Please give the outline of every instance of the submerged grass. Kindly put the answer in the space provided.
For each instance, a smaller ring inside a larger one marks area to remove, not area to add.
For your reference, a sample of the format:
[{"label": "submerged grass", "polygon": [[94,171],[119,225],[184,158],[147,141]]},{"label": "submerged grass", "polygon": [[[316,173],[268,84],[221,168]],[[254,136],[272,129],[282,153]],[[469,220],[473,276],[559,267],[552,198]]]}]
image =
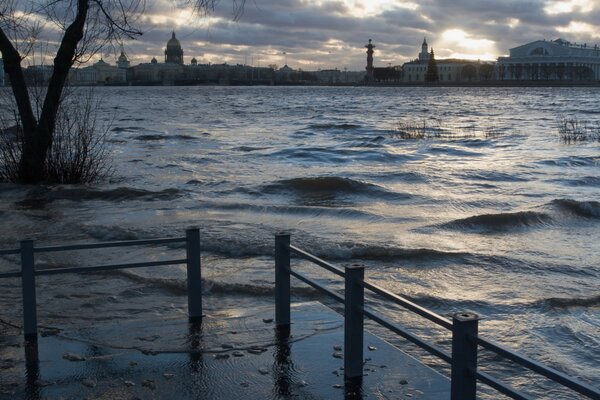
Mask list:
[{"label": "submerged grass", "polygon": [[492,124],[481,127],[473,125],[464,126],[462,125],[444,123],[441,119],[435,118],[425,118],[416,120],[402,120],[397,123],[392,137],[398,139],[414,140],[427,139],[465,139],[482,137],[488,139],[496,138],[506,133],[506,130],[500,128]]},{"label": "submerged grass", "polygon": [[562,142],[566,144],[575,144],[585,142],[595,141],[600,142],[600,120],[594,123],[584,120],[579,119],[576,117],[566,117],[564,116],[559,118],[558,123],[558,133]]}]

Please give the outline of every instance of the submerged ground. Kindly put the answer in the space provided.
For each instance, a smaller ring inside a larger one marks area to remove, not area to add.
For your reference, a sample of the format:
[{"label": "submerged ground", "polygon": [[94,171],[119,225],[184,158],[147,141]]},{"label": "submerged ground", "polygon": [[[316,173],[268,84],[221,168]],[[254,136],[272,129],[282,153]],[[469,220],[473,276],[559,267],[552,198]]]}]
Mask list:
[{"label": "submerged ground", "polygon": [[[291,231],[293,243],[339,265],[359,263],[366,265],[368,278],[443,314],[468,309],[484,315],[482,333],[599,387],[600,383],[600,296],[600,256],[597,239],[600,235],[600,143],[592,142],[567,145],[558,140],[558,118],[567,116],[598,123],[598,89],[590,88],[270,88],[195,87],[191,88],[101,88],[96,93],[104,98],[102,119],[110,121],[116,173],[111,181],[96,186],[28,187],[0,185],[0,248],[16,247],[21,238],[32,237],[45,244],[72,241],[101,241],[182,235],[189,224],[201,227],[207,295],[225,309],[243,309],[272,304],[273,234],[281,230]],[[183,315],[186,305],[183,269],[167,268],[91,275],[41,278],[38,295],[40,324],[68,326]],[[39,267],[126,262],[182,255],[180,247],[117,252],[85,252],[39,257]],[[371,300],[374,308],[443,346],[449,345],[448,335],[379,299]],[[538,382],[507,363],[486,367],[541,398],[572,398]],[[21,324],[18,282],[3,280],[0,284],[0,320]],[[296,261],[292,267],[304,269],[339,291],[342,287],[334,277]],[[318,294],[295,281],[297,300],[321,299]],[[423,125],[425,119],[426,137],[408,140],[403,132]],[[422,353],[382,330],[379,334],[418,356]],[[0,271],[7,271],[17,266],[16,258],[0,258]],[[444,366],[429,357],[424,360],[444,372]],[[484,363],[493,359],[483,354]]]}]

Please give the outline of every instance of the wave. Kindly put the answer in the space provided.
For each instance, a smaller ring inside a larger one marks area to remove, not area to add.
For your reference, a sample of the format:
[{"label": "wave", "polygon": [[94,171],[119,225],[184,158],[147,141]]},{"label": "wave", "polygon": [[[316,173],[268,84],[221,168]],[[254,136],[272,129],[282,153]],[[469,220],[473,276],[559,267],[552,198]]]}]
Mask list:
[{"label": "wave", "polygon": [[554,166],[569,166],[567,167],[576,166],[596,166],[600,164],[600,157],[595,156],[587,156],[589,157],[581,156],[570,156],[566,157],[562,157],[557,159],[549,159],[543,160],[536,162],[539,164]]},{"label": "wave", "polygon": [[545,309],[549,308],[556,309],[566,309],[576,307],[595,307],[600,306],[600,295],[580,298],[568,298],[554,297],[526,302],[504,303],[482,300],[458,299],[446,298],[429,295],[420,294],[415,296],[402,295],[410,300],[422,306],[439,310],[458,310],[465,309],[482,310],[484,313],[489,310],[499,311],[509,313],[518,313],[523,311],[523,309]]},{"label": "wave", "polygon": [[445,251],[426,248],[402,248],[389,246],[367,245],[357,245],[346,247],[344,246],[332,247],[315,252],[317,256],[336,261],[355,260],[384,261],[409,260],[416,260],[431,261],[443,259],[460,259],[464,261],[473,254],[465,252],[459,252]]},{"label": "wave", "polygon": [[489,214],[483,214],[455,220],[449,222],[442,225],[442,227],[450,229],[474,229],[492,231],[497,231],[508,230],[513,228],[534,226],[551,223],[552,219],[548,214],[531,211],[521,211],[521,212]]},{"label": "wave", "polygon": [[179,198],[183,196],[183,192],[174,188],[170,188],[158,191],[153,191],[142,189],[127,187],[122,187],[106,190],[101,190],[84,187],[76,188],[66,188],[62,187],[53,189],[37,189],[29,193],[27,197],[16,204],[22,207],[29,207],[38,206],[60,200],[66,200],[79,202],[82,201],[96,200],[117,202],[131,200],[155,201],[158,200],[171,200]]},{"label": "wave", "polygon": [[595,296],[582,298],[566,298],[554,297],[545,299],[537,303],[539,303],[550,306],[552,308],[560,308],[583,307],[591,307],[600,306],[600,295]]},{"label": "wave", "polygon": [[344,218],[366,219],[373,220],[382,218],[381,216],[371,213],[352,208],[344,207],[329,207],[307,206],[266,205],[245,203],[207,202],[202,202],[202,206],[212,209],[238,211],[249,211],[255,213],[266,213],[288,215],[302,215],[314,217],[325,216]]},{"label": "wave", "polygon": [[551,182],[561,184],[568,186],[576,186],[574,187],[583,186],[589,186],[600,187],[600,177],[590,176],[586,176],[578,179],[553,179],[548,181]]},{"label": "wave", "polygon": [[145,128],[134,126],[129,126],[125,127],[115,127],[110,130],[113,132],[133,132],[141,130]]},{"label": "wave", "polygon": [[278,181],[274,183],[261,186],[261,192],[273,194],[283,194],[291,192],[304,195],[334,195],[338,194],[342,195],[346,194],[351,195],[370,195],[380,197],[387,197],[407,199],[411,195],[392,192],[380,186],[367,182],[356,180],[350,178],[331,176],[319,176],[315,177],[295,178]]},{"label": "wave", "polygon": [[[405,248],[389,246],[323,243],[317,239],[303,241],[294,241],[295,245],[318,257],[331,262],[354,261],[372,261],[389,262],[401,260],[408,261],[419,261],[426,262],[430,261],[447,260],[466,263],[472,263],[473,254],[466,252],[459,252],[447,251],[425,248]],[[272,257],[274,253],[272,241],[260,240],[255,241],[212,238],[202,242],[203,251],[230,257]]]},{"label": "wave", "polygon": [[181,140],[196,140],[196,138],[192,136],[188,135],[175,135],[155,134],[147,134],[143,135],[139,135],[135,137],[136,140],[145,141],[159,141],[172,139]]},{"label": "wave", "polygon": [[[214,279],[202,278],[202,290],[203,294],[248,295],[253,297],[260,296],[272,296],[274,293],[274,283],[270,284],[260,285],[247,283],[218,281]],[[187,295],[187,284],[185,279],[165,278],[140,275],[136,273],[122,270],[115,270],[117,271],[102,272],[98,274],[118,275],[128,279],[134,282],[157,288],[176,295]],[[311,287],[300,286],[298,287],[292,287],[293,294],[312,298],[316,297],[321,293]],[[128,297],[143,296],[144,294],[137,291],[132,292],[129,290],[122,294]]]},{"label": "wave", "polygon": [[240,146],[232,149],[232,150],[236,151],[245,152],[252,152],[256,151],[267,150],[271,148],[272,147],[264,147],[244,146]]},{"label": "wave", "polygon": [[352,130],[362,128],[362,126],[361,125],[346,123],[324,123],[320,124],[312,124],[308,125],[309,130],[310,129],[319,130]]},{"label": "wave", "polygon": [[600,218],[600,202],[596,201],[579,201],[571,199],[555,199],[550,204],[556,207],[561,211],[571,213],[581,217],[588,218]]},{"label": "wave", "polygon": [[513,174],[510,174],[492,171],[486,171],[482,172],[478,172],[456,175],[462,178],[470,180],[477,180],[497,182],[525,182],[529,180],[529,179],[519,177]]}]

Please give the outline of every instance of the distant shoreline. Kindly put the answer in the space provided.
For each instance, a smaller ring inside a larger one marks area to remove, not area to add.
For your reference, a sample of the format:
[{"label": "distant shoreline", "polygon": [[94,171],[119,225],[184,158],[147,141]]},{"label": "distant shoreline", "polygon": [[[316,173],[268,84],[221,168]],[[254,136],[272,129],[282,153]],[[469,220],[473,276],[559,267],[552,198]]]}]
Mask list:
[{"label": "distant shoreline", "polygon": [[[222,83],[201,81],[197,82],[187,81],[179,83],[178,82],[166,84],[158,81],[147,82],[115,83],[88,85],[75,85],[72,87],[152,87],[217,86],[224,87],[257,86],[300,87],[393,87],[430,87],[434,88],[449,87],[497,87],[501,88],[526,87],[557,87],[561,88],[576,87],[580,88],[582,87],[589,88],[600,87],[600,81],[510,81],[488,81],[466,82],[380,82],[366,83],[362,82],[340,83],[296,82],[274,82],[262,81],[246,82],[242,81]],[[4,87],[10,87],[9,84]]]}]

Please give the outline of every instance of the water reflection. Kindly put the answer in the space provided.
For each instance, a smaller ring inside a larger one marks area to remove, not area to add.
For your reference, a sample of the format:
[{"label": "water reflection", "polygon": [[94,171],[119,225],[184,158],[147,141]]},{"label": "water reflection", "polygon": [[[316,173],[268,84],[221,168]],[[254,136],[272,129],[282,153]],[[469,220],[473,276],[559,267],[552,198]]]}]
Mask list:
[{"label": "water reflection", "polygon": [[26,372],[26,398],[34,400],[40,398],[40,396],[38,384],[40,379],[39,358],[38,344],[36,340],[28,340],[25,344]]},{"label": "water reflection", "polygon": [[190,322],[189,327],[188,342],[192,351],[189,352],[190,360],[190,369],[192,373],[198,373],[202,372],[203,368],[203,362],[201,350],[203,349],[202,342],[203,331],[201,322],[195,321],[197,322]]},{"label": "water reflection", "polygon": [[288,325],[287,327],[279,327],[275,329],[275,340],[274,363],[273,369],[274,385],[274,389],[276,396],[289,396],[291,392],[293,369],[292,365],[290,340],[290,329]]}]

